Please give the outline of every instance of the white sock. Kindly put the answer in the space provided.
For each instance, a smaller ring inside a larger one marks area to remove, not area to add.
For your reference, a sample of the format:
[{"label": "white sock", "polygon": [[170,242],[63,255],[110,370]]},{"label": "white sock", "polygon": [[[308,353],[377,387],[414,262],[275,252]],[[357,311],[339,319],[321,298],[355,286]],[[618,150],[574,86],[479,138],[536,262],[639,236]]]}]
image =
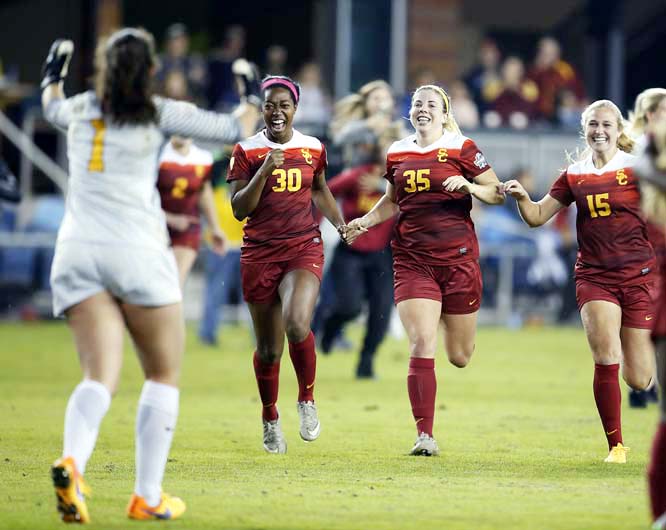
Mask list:
[{"label": "white sock", "polygon": [[71,394],[66,410],[64,429],[64,440],[63,457],[69,456],[73,458],[80,473],[84,474],[87,462],[91,455],[97,439],[100,425],[109,408],[111,400],[110,392],[102,383],[91,380],[83,380]]},{"label": "white sock", "polygon": [[161,485],[178,415],[179,405],[179,388],[148,380],[144,383],[139,402],[136,420],[136,474],[135,493],[143,497],[149,506],[153,507],[159,504],[161,496]]}]

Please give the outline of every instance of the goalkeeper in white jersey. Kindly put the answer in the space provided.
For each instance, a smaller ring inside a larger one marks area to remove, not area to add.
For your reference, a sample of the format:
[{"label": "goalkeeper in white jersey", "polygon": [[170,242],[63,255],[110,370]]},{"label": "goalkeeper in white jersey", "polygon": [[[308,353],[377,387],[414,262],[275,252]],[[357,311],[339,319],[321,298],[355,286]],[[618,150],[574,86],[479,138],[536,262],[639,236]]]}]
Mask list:
[{"label": "goalkeeper in white jersey", "polygon": [[[126,514],[132,519],[172,519],[186,511],[184,501],[162,492],[161,484],[178,414],[179,400],[178,384],[184,345],[184,325],[177,267],[169,245],[165,220],[156,186],[158,152],[166,137],[173,134],[231,144],[250,131],[259,116],[257,108],[245,102],[231,116],[207,112],[186,103],[153,97],[150,86],[156,67],[153,36],[141,29],[125,28],[99,44],[96,62],[96,89],[65,99],[63,82],[73,50],[72,41],[55,41],[44,65],[42,104],[48,121],[67,131],[70,178],[64,220],[59,231],[51,276],[54,315],[65,315],[73,334],[84,378],[72,393],[66,409],[63,453],[51,469],[61,517],[66,522],[89,522],[85,496],[87,489],[83,476],[101,424],[117,386],[121,370],[125,327],[132,336],[145,376],[136,418],[136,482]],[[247,88],[257,84],[250,69],[238,80]]]}]

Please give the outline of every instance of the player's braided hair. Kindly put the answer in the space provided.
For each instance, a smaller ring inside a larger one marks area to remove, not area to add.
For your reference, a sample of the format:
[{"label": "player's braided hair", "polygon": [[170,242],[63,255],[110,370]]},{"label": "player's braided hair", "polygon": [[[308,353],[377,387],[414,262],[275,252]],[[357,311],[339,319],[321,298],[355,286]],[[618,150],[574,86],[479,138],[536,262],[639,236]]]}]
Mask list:
[{"label": "player's braided hair", "polygon": [[157,111],[152,99],[152,70],[155,65],[155,49],[153,36],[143,29],[127,28],[114,32],[108,40],[100,42],[97,50],[96,65],[96,91],[104,114],[109,115],[116,124],[146,124],[157,121]]}]

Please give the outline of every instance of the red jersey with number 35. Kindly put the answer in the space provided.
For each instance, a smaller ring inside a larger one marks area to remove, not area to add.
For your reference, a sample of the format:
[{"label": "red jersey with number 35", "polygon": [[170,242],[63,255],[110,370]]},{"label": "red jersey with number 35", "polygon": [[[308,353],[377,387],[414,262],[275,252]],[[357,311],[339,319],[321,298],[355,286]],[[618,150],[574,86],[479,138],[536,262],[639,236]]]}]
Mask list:
[{"label": "red jersey with number 35", "polygon": [[234,148],[227,178],[229,182],[237,180],[250,180],[263,164],[267,155],[274,149],[282,149],[285,153],[285,161],[282,167],[276,168],[266,181],[258,205],[250,215],[245,226],[241,256],[244,261],[263,262],[288,261],[299,255],[301,250],[313,242],[321,244],[321,235],[313,214],[311,189],[314,177],[327,169],[326,151],[322,143],[317,139],[294,130],[291,140],[284,144],[271,142],[263,131],[237,144]]},{"label": "red jersey with number 35", "polygon": [[643,283],[656,266],[654,251],[648,239],[645,220],[640,207],[640,193],[633,169],[636,157],[619,150],[603,168],[595,168],[591,156],[568,167],[553,184],[549,193],[556,200],[566,206],[575,201],[577,208],[577,236],[579,249],[575,272],[577,278],[599,283],[618,285],[633,285]]},{"label": "red jersey with number 35", "polygon": [[424,263],[446,265],[468,261],[479,257],[478,243],[470,213],[472,206],[472,196],[459,192],[447,192],[442,185],[449,176],[461,175],[471,182],[477,176],[490,168],[484,156],[472,140],[460,134],[446,131],[437,141],[427,147],[418,147],[415,134],[392,144],[387,155],[386,179],[394,186],[399,210],[399,216],[392,245],[395,255],[407,254]]}]

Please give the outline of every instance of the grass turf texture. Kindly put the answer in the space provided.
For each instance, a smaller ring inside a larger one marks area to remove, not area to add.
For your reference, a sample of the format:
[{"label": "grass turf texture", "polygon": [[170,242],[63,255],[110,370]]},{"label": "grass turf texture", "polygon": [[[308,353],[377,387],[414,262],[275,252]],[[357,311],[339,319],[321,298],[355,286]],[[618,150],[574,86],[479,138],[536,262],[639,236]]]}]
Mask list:
[{"label": "grass turf texture", "polygon": [[[279,406],[288,446],[287,456],[268,455],[262,450],[260,410],[251,362],[253,346],[250,332],[243,328],[225,328],[219,350],[198,345],[190,328],[183,373],[180,418],[164,482],[165,491],[182,496],[189,506],[183,519],[168,524],[177,528],[348,529],[440,528],[453,529],[644,529],[649,525],[644,472],[657,414],[654,404],[647,410],[628,409],[623,384],[623,431],[626,444],[632,448],[627,465],[605,465],[606,444],[591,392],[593,365],[582,330],[565,328],[514,331],[482,327],[472,362],[464,371],[447,364],[441,345],[437,362],[438,394],[434,433],[443,455],[437,458],[407,457],[415,436],[406,389],[407,342],[387,339],[377,357],[378,381],[355,381],[352,377],[357,355],[339,352],[318,358],[317,397],[322,428],[321,438],[310,445],[300,441],[295,406],[297,388],[288,352],[283,357]],[[0,402],[1,528],[60,528],[48,468],[61,451],[63,418],[68,396],[81,377],[69,332],[62,323],[0,325]],[[138,365],[128,342],[122,383],[104,423],[85,476],[95,495],[88,501],[93,528],[120,529],[142,524],[126,520],[124,510],[133,486],[133,435],[135,410],[142,382]],[[357,341],[361,331],[352,328],[351,335]]]}]

